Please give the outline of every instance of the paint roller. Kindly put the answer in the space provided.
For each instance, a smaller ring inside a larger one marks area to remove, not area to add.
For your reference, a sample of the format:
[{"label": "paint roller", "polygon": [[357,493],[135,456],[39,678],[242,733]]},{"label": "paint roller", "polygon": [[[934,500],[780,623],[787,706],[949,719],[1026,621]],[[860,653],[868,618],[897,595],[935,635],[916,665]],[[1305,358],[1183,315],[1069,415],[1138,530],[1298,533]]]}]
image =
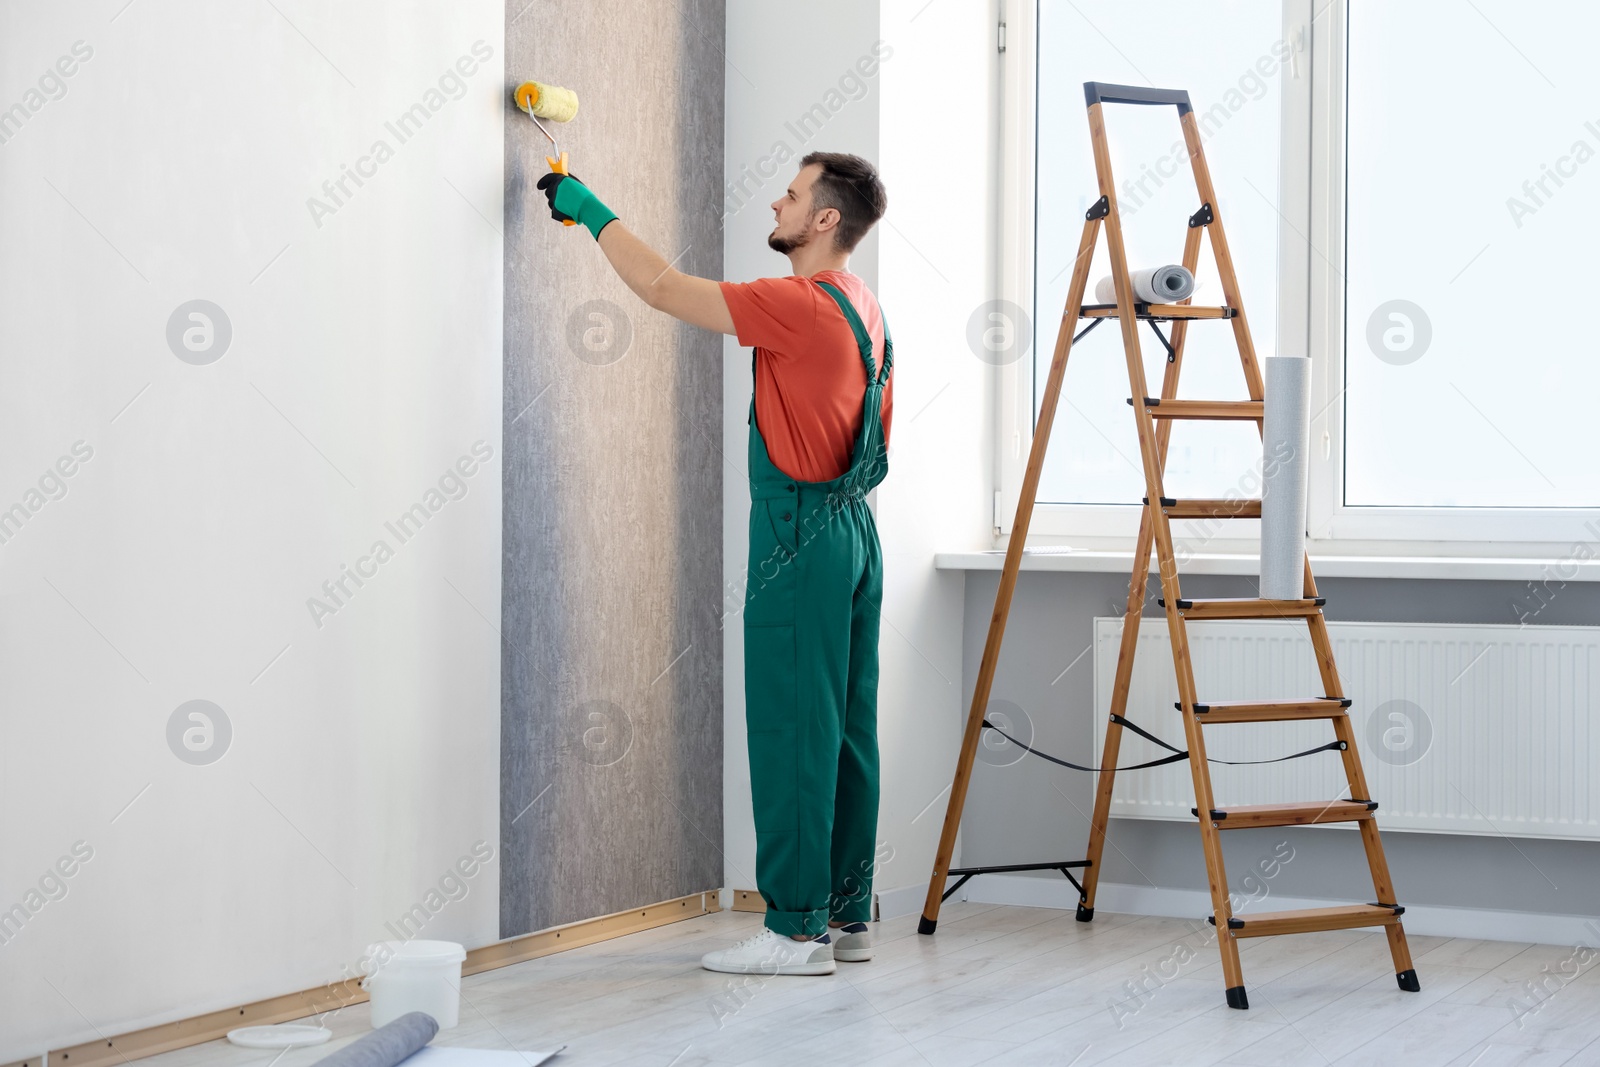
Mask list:
[{"label": "paint roller", "polygon": [[[534,81],[527,81],[517,86],[513,95],[517,107],[530,117],[551,143],[555,157],[546,156],[553,173],[569,174],[567,154],[560,150],[556,139],[540,120],[547,119],[553,122],[566,122],[575,117],[578,107],[578,97],[571,89]],[[565,226],[575,226],[576,221],[564,220]]]}]

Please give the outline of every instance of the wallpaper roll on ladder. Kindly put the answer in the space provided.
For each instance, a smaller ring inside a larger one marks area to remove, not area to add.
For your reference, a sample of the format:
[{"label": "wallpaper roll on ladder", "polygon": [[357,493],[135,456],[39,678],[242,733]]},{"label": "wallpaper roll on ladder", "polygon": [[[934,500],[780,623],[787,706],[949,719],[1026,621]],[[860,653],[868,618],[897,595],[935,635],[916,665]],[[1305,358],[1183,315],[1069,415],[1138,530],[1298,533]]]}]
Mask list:
[{"label": "wallpaper roll on ladder", "polygon": [[395,1067],[426,1046],[438,1032],[438,1024],[431,1016],[422,1012],[410,1012],[369,1033],[347,1046],[318,1061],[313,1067]]},{"label": "wallpaper roll on ladder", "polygon": [[1304,594],[1304,565],[1307,494],[1310,385],[1310,359],[1296,356],[1270,356],[1265,358],[1266,370],[1263,436],[1263,465],[1260,552],[1260,596],[1265,599],[1283,600],[1300,599]]},{"label": "wallpaper roll on ladder", "polygon": [[[1196,282],[1192,273],[1178,263],[1163,266],[1130,270],[1129,274],[1136,302],[1165,304],[1180,301],[1193,294]],[[1111,304],[1117,302],[1112,275],[1106,275],[1096,283],[1095,296],[1098,303]]]}]

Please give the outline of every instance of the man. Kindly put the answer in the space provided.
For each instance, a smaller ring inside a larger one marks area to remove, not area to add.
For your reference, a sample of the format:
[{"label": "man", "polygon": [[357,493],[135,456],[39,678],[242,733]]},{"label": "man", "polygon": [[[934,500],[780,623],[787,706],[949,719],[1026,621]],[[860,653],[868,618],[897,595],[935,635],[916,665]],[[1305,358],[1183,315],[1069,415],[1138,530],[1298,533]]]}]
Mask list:
[{"label": "man", "polygon": [[738,284],[684,275],[617,221],[615,214],[576,178],[552,173],[539,181],[557,220],[571,219],[588,228],[623,281],[649,306],[752,346],[754,389],[749,418],[750,546],[744,611],[746,716],[757,846],[756,881],[767,908],[761,933],[703,957],[703,967],[729,973],[830,974],[838,961],[862,961],[871,957],[869,927],[878,802],[876,708],[882,567],[878,534],[864,495],[884,478],[892,400],[892,343],[875,297],[847,267],[850,253],[887,208],[886,192],[872,164],[854,155],[816,152],[803,157],[799,173],[776,202],[769,246],[789,258],[793,275]]}]

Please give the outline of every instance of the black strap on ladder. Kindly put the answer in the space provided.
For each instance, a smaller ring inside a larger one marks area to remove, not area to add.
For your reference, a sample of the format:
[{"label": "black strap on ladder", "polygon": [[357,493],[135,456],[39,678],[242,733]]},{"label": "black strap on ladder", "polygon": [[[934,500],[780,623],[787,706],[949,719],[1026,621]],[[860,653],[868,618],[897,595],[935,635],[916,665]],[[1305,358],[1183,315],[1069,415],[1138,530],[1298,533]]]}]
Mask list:
[{"label": "black strap on ladder", "polygon": [[[1112,769],[1121,772],[1154,767],[1185,760],[1190,756],[1188,750],[1181,750],[1148,732],[1121,716],[1112,714],[1110,720],[1122,727],[1130,730],[1175,754],[1143,763]],[[1088,767],[1067,761],[1040,751],[1013,737],[985,718],[982,724],[1029,753],[1056,764],[1072,769],[1095,773],[1101,773],[1105,768]],[[1286,761],[1326,751],[1342,751],[1346,747],[1344,741],[1334,741],[1323,745],[1286,756],[1262,760],[1233,761],[1208,758],[1208,762],[1231,765],[1265,764]]]}]

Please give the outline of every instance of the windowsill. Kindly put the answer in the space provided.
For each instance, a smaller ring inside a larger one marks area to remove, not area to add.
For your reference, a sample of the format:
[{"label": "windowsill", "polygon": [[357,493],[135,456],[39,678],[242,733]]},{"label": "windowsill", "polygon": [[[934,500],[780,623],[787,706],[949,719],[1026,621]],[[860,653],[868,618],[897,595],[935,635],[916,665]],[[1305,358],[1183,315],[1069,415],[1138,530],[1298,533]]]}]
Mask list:
[{"label": "windowsill", "polygon": [[[1316,577],[1414,579],[1549,581],[1600,581],[1600,559],[1579,561],[1569,557],[1521,558],[1358,555],[1322,555],[1313,550],[1310,560]],[[1129,574],[1133,557],[1132,550],[1070,549],[1058,545],[1024,549],[1021,570]],[[1258,575],[1260,562],[1255,554],[1223,553],[1194,553],[1179,563],[1182,574]],[[1006,550],[990,551],[960,551],[935,553],[934,563],[937,570],[960,571],[1002,570]]]}]

